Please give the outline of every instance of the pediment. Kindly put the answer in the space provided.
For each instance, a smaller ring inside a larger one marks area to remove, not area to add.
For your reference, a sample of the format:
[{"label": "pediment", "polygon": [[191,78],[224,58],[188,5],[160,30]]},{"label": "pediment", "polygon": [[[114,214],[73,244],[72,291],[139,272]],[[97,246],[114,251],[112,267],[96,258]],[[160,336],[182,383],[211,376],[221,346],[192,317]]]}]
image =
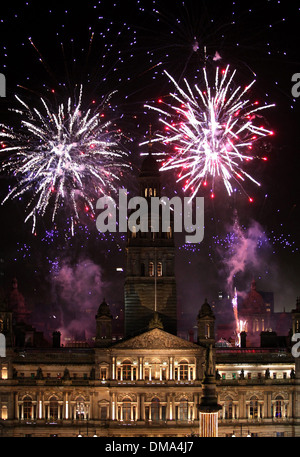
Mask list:
[{"label": "pediment", "polygon": [[119,349],[123,348],[130,349],[199,349],[199,346],[193,343],[186,340],[180,338],[174,335],[157,328],[155,328],[144,333],[122,342],[116,344],[114,347]]}]

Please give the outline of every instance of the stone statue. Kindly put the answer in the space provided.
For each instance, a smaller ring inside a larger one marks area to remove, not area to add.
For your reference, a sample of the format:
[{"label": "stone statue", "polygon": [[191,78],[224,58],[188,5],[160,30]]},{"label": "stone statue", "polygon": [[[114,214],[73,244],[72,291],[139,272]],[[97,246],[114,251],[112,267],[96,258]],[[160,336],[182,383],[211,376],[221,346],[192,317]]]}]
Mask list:
[{"label": "stone statue", "polygon": [[270,370],[267,368],[265,372],[265,379],[270,379]]},{"label": "stone statue", "polygon": [[295,370],[292,368],[290,373],[290,377],[291,379],[295,379]]},{"label": "stone statue", "polygon": [[70,373],[68,369],[69,368],[65,368],[63,378],[65,380],[70,380]]},{"label": "stone statue", "polygon": [[43,373],[41,368],[39,367],[37,370],[36,379],[41,380],[43,379]]},{"label": "stone statue", "polygon": [[209,376],[214,376],[214,370],[213,357],[213,353],[212,344],[210,344],[207,349],[206,356],[206,375]]}]

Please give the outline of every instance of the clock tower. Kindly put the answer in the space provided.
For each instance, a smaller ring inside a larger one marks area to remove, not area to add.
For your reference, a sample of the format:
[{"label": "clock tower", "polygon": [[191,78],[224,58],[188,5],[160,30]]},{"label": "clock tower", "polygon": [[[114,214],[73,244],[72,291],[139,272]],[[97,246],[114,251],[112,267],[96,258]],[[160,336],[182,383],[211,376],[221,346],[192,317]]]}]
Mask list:
[{"label": "clock tower", "polygon": [[175,272],[175,252],[172,213],[170,219],[170,226],[167,231],[162,231],[161,210],[159,216],[158,231],[154,231],[150,221],[151,211],[151,197],[161,197],[161,177],[158,164],[151,151],[151,143],[149,143],[149,151],[142,163],[138,179],[139,183],[140,196],[146,198],[148,205],[148,231],[136,231],[134,227],[128,234],[126,251],[127,257],[127,267],[124,291],[125,297],[125,336],[130,336],[148,330],[150,321],[156,316],[162,323],[164,330],[173,334],[177,334],[177,302]]}]

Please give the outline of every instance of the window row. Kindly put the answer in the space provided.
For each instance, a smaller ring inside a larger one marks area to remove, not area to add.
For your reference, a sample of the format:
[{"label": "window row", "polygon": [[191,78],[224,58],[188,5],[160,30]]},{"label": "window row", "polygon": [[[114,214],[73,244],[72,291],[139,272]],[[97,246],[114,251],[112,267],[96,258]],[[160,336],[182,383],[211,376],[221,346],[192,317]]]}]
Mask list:
[{"label": "window row", "polygon": [[[275,399],[271,403],[270,414],[266,414],[269,417],[280,419],[289,417],[289,402],[282,397],[281,395],[277,395]],[[249,401],[246,402],[246,419],[264,419],[264,403],[261,399],[260,401],[256,396],[252,396]],[[239,406],[238,402],[233,400],[231,397],[227,397],[222,404],[222,409],[219,413],[219,419],[238,419],[240,415]]]},{"label": "window row", "polygon": [[257,379],[259,380],[267,378],[270,379],[288,379],[294,377],[294,370],[286,371],[271,371],[267,369],[266,371],[262,372],[244,372],[244,369],[240,372],[221,372],[221,375],[217,369],[217,378],[224,380],[251,379]]},{"label": "window row", "polygon": [[[153,277],[155,276],[160,277],[163,275],[162,262],[158,261],[156,267],[156,272],[155,270],[155,266],[154,262],[150,261],[148,265],[148,276]],[[141,276],[146,276],[147,272],[146,269],[146,265],[145,263],[141,263]]]},{"label": "window row", "polygon": [[18,407],[17,411],[18,419],[25,420],[34,420],[38,418],[43,418],[50,421],[54,421],[62,419],[74,419],[83,420],[89,418],[89,403],[84,400],[84,398],[79,397],[73,402],[65,402],[58,400],[57,396],[52,396],[48,401],[40,402],[34,401],[30,396],[26,396],[23,400],[18,402]]},{"label": "window row", "polygon": [[[146,362],[138,364],[133,363],[129,360],[125,360],[122,362],[116,362],[116,367],[113,368],[113,379],[116,379],[120,381],[128,381],[143,380],[147,381],[158,380],[179,380],[191,381],[196,379],[196,373],[195,364],[191,364],[186,361],[176,362],[171,364],[158,362]],[[100,367],[100,378],[105,380],[108,373],[107,367]]]}]

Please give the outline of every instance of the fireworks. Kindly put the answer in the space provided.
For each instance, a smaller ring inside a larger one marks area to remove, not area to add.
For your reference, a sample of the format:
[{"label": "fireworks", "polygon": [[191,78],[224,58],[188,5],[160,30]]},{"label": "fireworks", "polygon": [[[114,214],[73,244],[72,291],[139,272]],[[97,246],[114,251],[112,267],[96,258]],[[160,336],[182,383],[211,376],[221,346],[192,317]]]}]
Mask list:
[{"label": "fireworks", "polygon": [[32,218],[33,224],[32,231],[34,232],[38,216],[44,216],[47,210],[51,207],[53,222],[60,208],[68,209],[73,232],[75,222],[80,220],[79,213],[79,207],[94,217],[94,208],[93,199],[101,194],[107,194],[116,190],[115,184],[120,178],[125,167],[129,166],[122,160],[126,154],[120,146],[121,131],[111,128],[111,122],[103,120],[103,110],[108,101],[109,97],[95,110],[82,111],[82,88],[81,86],[78,102],[74,102],[69,98],[66,105],[60,103],[57,113],[53,111],[45,101],[41,99],[44,111],[33,108],[16,96],[22,106],[22,110],[14,110],[22,116],[21,124],[22,128],[17,132],[7,126],[3,126],[0,134],[3,152],[9,155],[4,162],[2,168],[14,176],[18,182],[10,190],[3,202],[20,197],[27,193],[31,194],[26,210],[25,222]]},{"label": "fireworks", "polygon": [[239,319],[238,314],[238,300],[236,288],[234,288],[234,294],[232,300],[232,304],[234,316],[236,327],[235,331],[236,337],[235,346],[236,346],[240,347],[241,343],[241,338],[240,334],[241,332],[246,330],[247,322],[246,320]]},{"label": "fireworks", "polygon": [[[184,91],[166,71],[166,73],[175,86],[176,92],[170,94],[175,103],[162,108],[151,105],[145,105],[149,108],[158,111],[160,115],[160,120],[164,125],[165,133],[159,133],[153,141],[174,145],[171,157],[162,164],[161,171],[173,169],[177,171],[177,182],[183,182],[183,189],[191,192],[191,197],[195,196],[201,185],[206,186],[211,178],[212,184],[212,198],[216,178],[221,178],[229,195],[234,191],[233,181],[242,187],[243,182],[248,179],[256,184],[260,185],[244,168],[245,163],[255,158],[252,151],[255,142],[261,138],[274,134],[262,125],[260,111],[275,105],[268,105],[258,106],[260,102],[250,102],[247,94],[255,82],[255,79],[247,87],[235,86],[234,81],[235,71],[231,72],[229,65],[222,71],[217,67],[213,88],[209,83],[206,69],[203,70],[205,85],[204,91],[195,85],[193,90],[185,78],[186,91]],[[250,201],[254,200],[249,196]]]}]

